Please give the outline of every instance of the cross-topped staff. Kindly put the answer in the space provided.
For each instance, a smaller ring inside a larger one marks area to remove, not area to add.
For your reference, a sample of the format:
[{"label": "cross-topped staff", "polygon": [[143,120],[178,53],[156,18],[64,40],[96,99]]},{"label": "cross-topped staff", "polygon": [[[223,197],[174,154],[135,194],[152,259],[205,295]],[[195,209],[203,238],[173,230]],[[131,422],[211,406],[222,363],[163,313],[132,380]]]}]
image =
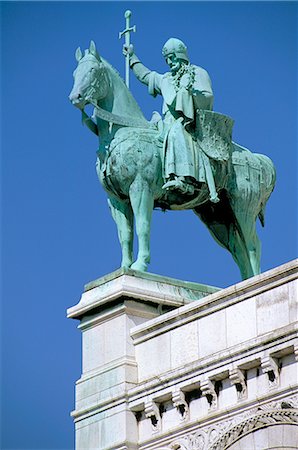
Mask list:
[{"label": "cross-topped staff", "polygon": [[[130,20],[131,14],[132,14],[130,10],[127,10],[124,16],[126,20],[126,28],[121,32],[119,32],[119,38],[120,40],[123,35],[125,35],[125,45],[128,50],[130,43],[130,33],[132,32],[136,32],[136,26],[130,27]],[[128,88],[129,88],[129,54],[128,52],[126,56],[125,77],[125,81]]]}]

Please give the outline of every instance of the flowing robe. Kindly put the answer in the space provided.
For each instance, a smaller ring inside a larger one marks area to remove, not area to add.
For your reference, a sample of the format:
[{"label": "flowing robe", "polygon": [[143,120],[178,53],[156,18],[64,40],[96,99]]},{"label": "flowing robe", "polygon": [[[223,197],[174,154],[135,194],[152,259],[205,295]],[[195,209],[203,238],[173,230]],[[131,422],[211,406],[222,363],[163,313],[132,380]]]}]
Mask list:
[{"label": "flowing robe", "polygon": [[[164,134],[164,176],[165,180],[169,179],[171,175],[191,177],[197,181],[202,182],[206,181],[205,172],[204,156],[200,150],[199,145],[196,139],[196,109],[212,110],[213,104],[213,95],[210,78],[207,72],[203,68],[193,65],[189,65],[186,72],[181,76],[178,88],[171,73],[160,74],[147,69],[134,54],[131,60],[131,66],[136,76],[140,81],[148,86],[149,93],[154,96],[159,94],[163,96]],[[190,83],[190,71],[193,78]]]}]

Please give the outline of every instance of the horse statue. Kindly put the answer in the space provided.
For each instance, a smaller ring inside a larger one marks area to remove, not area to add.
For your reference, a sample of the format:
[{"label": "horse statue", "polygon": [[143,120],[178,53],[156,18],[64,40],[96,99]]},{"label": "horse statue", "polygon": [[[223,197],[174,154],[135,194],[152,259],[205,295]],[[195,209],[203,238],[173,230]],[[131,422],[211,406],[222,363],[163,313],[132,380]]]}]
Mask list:
[{"label": "horse statue", "polygon": [[[217,204],[210,201],[208,187],[203,182],[191,197],[163,190],[163,143],[158,120],[146,120],[133,96],[116,70],[98,54],[94,42],[91,40],[90,46],[83,55],[79,47],[76,51],[77,67],[74,72],[74,85],[69,97],[73,105],[81,110],[83,122],[99,137],[100,143],[98,151],[96,168],[99,179],[107,193],[112,216],[116,223],[122,251],[122,267],[145,272],[150,261],[150,227],[153,208],[159,208],[166,210],[178,210],[191,209],[205,224],[216,241],[231,253],[240,270],[242,278],[246,279],[260,273],[260,242],[256,232],[256,221],[258,217],[263,227],[265,206],[273,190],[275,183],[275,171],[272,161],[264,155],[252,153],[247,149],[231,141],[229,145],[230,157],[228,161],[222,162],[211,159],[211,166],[220,200]],[[210,122],[228,124],[230,119],[218,113],[201,110],[200,115],[201,119]],[[138,242],[138,253],[135,262],[133,256],[133,225],[135,219]],[[83,109],[88,103],[94,106],[94,112],[91,119]],[[212,145],[217,146],[216,139]]]}]

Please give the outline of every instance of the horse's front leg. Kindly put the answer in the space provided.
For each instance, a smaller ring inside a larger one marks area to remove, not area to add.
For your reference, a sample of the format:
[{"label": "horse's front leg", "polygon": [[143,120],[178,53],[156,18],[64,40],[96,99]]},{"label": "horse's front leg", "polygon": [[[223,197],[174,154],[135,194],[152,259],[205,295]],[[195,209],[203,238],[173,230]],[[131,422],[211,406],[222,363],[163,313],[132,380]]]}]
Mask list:
[{"label": "horse's front leg", "polygon": [[108,202],[112,216],[116,223],[118,232],[118,236],[120,243],[122,251],[122,260],[121,267],[129,268],[133,261],[133,215],[131,207],[129,202],[120,201],[112,197],[109,197]]},{"label": "horse's front leg", "polygon": [[142,179],[139,174],[131,185],[129,195],[136,223],[136,231],[138,239],[138,253],[137,260],[132,264],[131,269],[142,271],[147,271],[148,264],[150,261],[150,230],[152,213],[154,202],[153,195],[149,187],[148,182]]}]

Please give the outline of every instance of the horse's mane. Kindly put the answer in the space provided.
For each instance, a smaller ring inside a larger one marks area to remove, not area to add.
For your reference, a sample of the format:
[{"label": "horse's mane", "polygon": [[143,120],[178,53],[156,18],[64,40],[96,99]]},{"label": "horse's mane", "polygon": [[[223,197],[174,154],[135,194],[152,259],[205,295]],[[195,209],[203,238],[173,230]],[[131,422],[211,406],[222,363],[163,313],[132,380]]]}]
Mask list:
[{"label": "horse's mane", "polygon": [[108,61],[101,56],[100,57],[100,58],[103,64],[108,67],[109,70],[114,72],[117,78],[126,86],[124,81],[117,69],[112,66]]},{"label": "horse's mane", "polygon": [[119,89],[119,92],[118,92],[116,97],[120,98],[120,88],[122,96],[125,92],[126,100],[126,104],[130,104],[130,106],[134,109],[134,113],[138,116],[136,117],[142,118],[146,120],[137,102],[130,91],[127,87],[123,79],[117,70],[106,60],[101,56],[100,57],[102,63],[107,69],[110,76],[111,81],[113,84],[117,84],[114,88]]}]

